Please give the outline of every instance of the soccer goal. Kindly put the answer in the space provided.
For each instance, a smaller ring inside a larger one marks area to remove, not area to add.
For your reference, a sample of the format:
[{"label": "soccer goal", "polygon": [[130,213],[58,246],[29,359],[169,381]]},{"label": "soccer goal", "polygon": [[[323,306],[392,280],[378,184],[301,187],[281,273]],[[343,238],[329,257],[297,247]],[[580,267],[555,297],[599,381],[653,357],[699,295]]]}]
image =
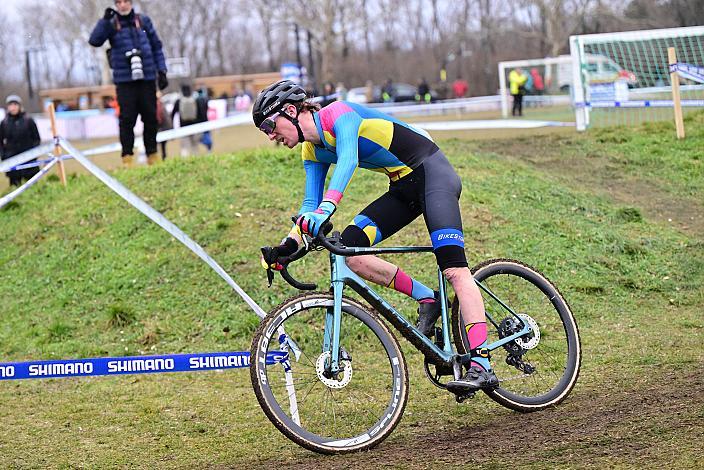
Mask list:
[{"label": "soccer goal", "polygon": [[630,125],[648,121],[673,119],[673,103],[668,48],[675,48],[677,64],[672,70],[692,70],[696,73],[679,73],[681,104],[685,113],[704,108],[704,85],[701,74],[704,63],[704,26],[570,36],[570,49],[572,60],[572,96],[575,109],[577,130],[584,130],[591,126]]}]

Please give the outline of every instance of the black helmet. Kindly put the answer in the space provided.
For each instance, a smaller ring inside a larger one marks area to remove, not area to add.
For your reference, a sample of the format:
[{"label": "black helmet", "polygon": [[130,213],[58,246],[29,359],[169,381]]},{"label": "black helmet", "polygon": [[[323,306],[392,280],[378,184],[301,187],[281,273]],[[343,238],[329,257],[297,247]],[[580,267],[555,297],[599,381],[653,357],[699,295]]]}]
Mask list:
[{"label": "black helmet", "polygon": [[265,88],[258,96],[253,106],[252,114],[255,125],[259,127],[264,120],[272,114],[278,111],[287,103],[297,104],[303,102],[307,96],[305,90],[299,85],[290,80],[281,80]]}]

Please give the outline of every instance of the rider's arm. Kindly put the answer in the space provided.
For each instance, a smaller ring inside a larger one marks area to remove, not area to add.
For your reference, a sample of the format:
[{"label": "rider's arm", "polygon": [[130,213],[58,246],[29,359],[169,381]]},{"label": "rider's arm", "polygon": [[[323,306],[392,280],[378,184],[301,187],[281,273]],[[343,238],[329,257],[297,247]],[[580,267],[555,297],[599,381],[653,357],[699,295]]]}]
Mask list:
[{"label": "rider's arm", "polygon": [[332,202],[336,206],[338,205],[346,188],[348,185],[358,165],[358,148],[359,130],[362,120],[358,114],[353,112],[348,112],[338,117],[333,127],[335,132],[336,140],[336,144],[337,162],[328,187],[323,200]]},{"label": "rider's arm", "polygon": [[89,44],[95,47],[100,47],[107,40],[115,34],[115,30],[112,24],[112,20],[101,18],[96,25],[91,34],[89,38]]},{"label": "rider's arm", "polygon": [[[303,164],[306,174],[304,199],[298,214],[314,211],[322,201],[325,181],[330,164],[317,161],[313,144],[307,142],[303,144],[302,154]],[[301,237],[299,227],[294,224],[288,236],[296,240],[300,245]]]},{"label": "rider's arm", "polygon": [[323,199],[323,194],[325,179],[329,168],[329,164],[304,159],[303,163],[306,174],[305,189],[305,193],[302,205],[299,211],[299,214],[306,212],[315,210]]}]

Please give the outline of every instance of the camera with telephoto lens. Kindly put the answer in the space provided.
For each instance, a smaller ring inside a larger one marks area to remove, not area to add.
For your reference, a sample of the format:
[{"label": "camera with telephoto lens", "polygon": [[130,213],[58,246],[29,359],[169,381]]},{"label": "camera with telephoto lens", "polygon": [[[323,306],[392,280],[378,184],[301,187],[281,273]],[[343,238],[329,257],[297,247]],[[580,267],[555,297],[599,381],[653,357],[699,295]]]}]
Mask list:
[{"label": "camera with telephoto lens", "polygon": [[127,51],[125,55],[130,64],[132,80],[140,80],[144,79],[143,62],[142,63],[141,51],[135,48],[134,49]]}]

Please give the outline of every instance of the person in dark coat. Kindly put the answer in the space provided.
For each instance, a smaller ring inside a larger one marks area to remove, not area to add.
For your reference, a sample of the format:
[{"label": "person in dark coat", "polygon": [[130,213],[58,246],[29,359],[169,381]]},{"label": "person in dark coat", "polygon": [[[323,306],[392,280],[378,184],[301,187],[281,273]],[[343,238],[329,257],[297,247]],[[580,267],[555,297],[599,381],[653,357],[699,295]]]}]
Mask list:
[{"label": "person in dark coat", "polygon": [[114,0],[115,9],[106,8],[103,18],[99,20],[89,38],[89,43],[95,47],[100,47],[106,40],[110,42],[109,62],[113,72],[113,80],[116,85],[118,102],[120,109],[119,123],[123,162],[128,168],[134,164],[134,127],[139,114],[144,124],[144,143],[149,165],[160,161],[157,151],[156,80],[161,90],[168,87],[167,70],[161,41],[150,18],[133,10],[131,0]]},{"label": "person in dark coat", "polygon": [[[25,114],[22,108],[22,101],[20,97],[16,95],[9,95],[6,100],[7,114],[4,120],[0,124],[0,155],[3,161],[40,145],[40,136],[35,121],[30,117]],[[22,184],[22,180],[28,180],[40,171],[38,167],[34,167],[24,169],[9,171],[7,174],[11,185],[18,186]],[[35,162],[36,158],[28,162]]]},{"label": "person in dark coat", "polygon": [[[197,94],[196,101],[197,105],[198,123],[204,122],[208,122],[208,105],[210,93],[208,89],[202,87]],[[212,151],[213,145],[212,135],[210,131],[204,131],[200,137],[199,142],[204,145],[209,153]]]}]

